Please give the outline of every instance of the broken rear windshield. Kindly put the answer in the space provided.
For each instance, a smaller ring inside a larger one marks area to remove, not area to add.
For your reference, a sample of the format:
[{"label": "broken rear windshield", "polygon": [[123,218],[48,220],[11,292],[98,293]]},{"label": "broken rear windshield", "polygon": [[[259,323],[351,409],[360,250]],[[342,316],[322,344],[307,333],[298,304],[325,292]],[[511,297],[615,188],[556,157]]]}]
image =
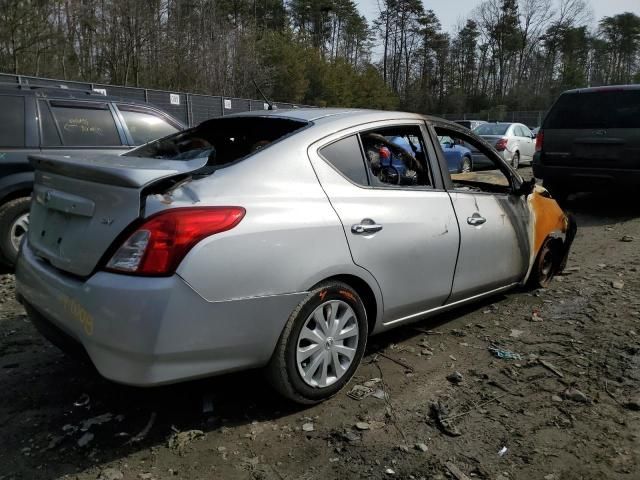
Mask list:
[{"label": "broken rear windshield", "polygon": [[251,154],[308,125],[308,122],[277,117],[235,117],[231,118],[218,118],[207,121],[194,128],[148,143],[123,155],[130,156],[182,161],[203,157],[208,157],[207,165],[215,167],[226,165]]}]

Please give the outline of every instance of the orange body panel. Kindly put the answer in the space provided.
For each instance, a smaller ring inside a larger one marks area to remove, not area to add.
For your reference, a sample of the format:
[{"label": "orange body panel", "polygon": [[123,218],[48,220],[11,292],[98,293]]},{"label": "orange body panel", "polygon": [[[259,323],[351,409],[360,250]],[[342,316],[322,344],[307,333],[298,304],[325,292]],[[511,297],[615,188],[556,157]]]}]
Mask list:
[{"label": "orange body panel", "polygon": [[568,218],[559,206],[555,200],[546,196],[543,189],[536,187],[533,193],[529,196],[528,200],[533,217],[533,256],[535,258],[546,238],[553,232],[566,233],[568,226]]}]

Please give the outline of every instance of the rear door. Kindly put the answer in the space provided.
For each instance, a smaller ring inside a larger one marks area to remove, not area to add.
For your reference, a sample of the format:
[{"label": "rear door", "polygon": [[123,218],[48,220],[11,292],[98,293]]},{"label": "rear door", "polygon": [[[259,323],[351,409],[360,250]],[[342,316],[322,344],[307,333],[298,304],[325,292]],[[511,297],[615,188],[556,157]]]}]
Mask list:
[{"label": "rear door", "polygon": [[611,88],[601,90],[563,94],[554,105],[543,124],[544,142],[542,160],[545,164],[602,168],[627,169],[640,167],[640,93],[640,89],[621,89]]},{"label": "rear door", "polygon": [[70,100],[51,100],[39,99],[38,104],[38,115],[40,119],[40,145],[42,152],[57,155],[77,156],[88,152],[95,153],[111,153],[117,155],[130,149],[125,133],[119,120],[108,102],[90,102]]},{"label": "rear door", "polygon": [[527,161],[532,161],[535,150],[535,144],[530,130],[523,125],[519,124],[515,126],[515,132],[518,137],[519,141],[521,155],[521,159]]},{"label": "rear door", "polygon": [[[338,133],[309,147],[309,156],[320,181],[343,225],[354,262],[369,271],[379,283],[383,295],[385,324],[406,320],[424,311],[442,305],[450,295],[459,243],[459,235],[454,212],[449,196],[443,188],[439,170],[435,170],[435,152],[432,145],[424,143],[425,123],[413,122],[383,122],[369,125],[364,129],[353,129]],[[400,149],[403,143],[409,150],[405,156]]]}]

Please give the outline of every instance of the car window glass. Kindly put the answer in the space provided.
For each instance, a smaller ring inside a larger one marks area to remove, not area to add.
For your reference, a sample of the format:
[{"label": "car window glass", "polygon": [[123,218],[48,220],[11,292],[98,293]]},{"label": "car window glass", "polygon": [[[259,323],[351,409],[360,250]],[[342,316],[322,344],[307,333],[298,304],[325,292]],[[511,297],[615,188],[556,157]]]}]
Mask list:
[{"label": "car window glass", "polygon": [[133,141],[135,145],[140,145],[156,139],[170,135],[179,131],[179,129],[171,125],[164,119],[150,112],[144,112],[137,109],[129,108],[122,106],[118,107],[131,135]]},{"label": "car window glass", "polygon": [[640,128],[640,89],[635,90],[618,90],[565,94],[559,97],[544,122],[544,129],[595,129],[618,128]]},{"label": "car window glass", "polygon": [[453,140],[448,136],[439,136],[438,139],[440,144],[442,145],[449,144],[453,144]]},{"label": "car window glass", "polygon": [[416,187],[433,186],[432,179],[429,171],[425,146],[419,126],[399,126],[368,131],[360,134],[372,186],[393,186]]},{"label": "car window glass", "polygon": [[39,111],[42,133],[41,145],[46,146],[61,146],[61,141],[48,105],[46,101],[40,100],[39,103]]},{"label": "car window glass", "polygon": [[55,117],[62,134],[64,145],[73,146],[118,146],[122,144],[111,112],[105,104],[98,104],[94,106],[71,106],[67,104],[51,103],[52,112]]},{"label": "car window glass", "polygon": [[[472,158],[472,171],[460,173],[449,173],[451,178],[454,190],[461,191],[496,193],[507,193],[511,190],[509,177],[507,176],[508,168],[503,164],[499,164],[499,160],[495,158],[496,154],[472,137],[443,127],[435,127],[438,137],[447,136],[451,138],[458,143],[463,143],[465,148],[469,148]],[[446,158],[445,150],[443,148],[443,154]],[[489,166],[483,166],[489,164]]]},{"label": "car window glass", "polygon": [[353,135],[332,143],[324,147],[319,151],[320,155],[328,161],[337,169],[349,179],[355,183],[361,185],[368,185],[368,180],[362,152],[359,144],[357,136]]},{"label": "car window glass", "polygon": [[25,109],[23,97],[9,96],[0,96],[0,147],[23,147],[25,144]]},{"label": "car window glass", "polygon": [[504,135],[507,131],[510,125],[509,124],[491,123],[486,123],[488,124],[483,124],[479,126],[474,129],[474,133],[481,135]]}]

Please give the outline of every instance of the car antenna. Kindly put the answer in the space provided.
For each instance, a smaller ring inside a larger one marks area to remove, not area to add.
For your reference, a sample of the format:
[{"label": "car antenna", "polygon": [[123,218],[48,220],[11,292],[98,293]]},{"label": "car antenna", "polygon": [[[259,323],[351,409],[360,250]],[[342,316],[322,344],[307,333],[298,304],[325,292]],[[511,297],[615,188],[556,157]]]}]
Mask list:
[{"label": "car antenna", "polygon": [[268,110],[277,110],[277,108],[266,96],[262,91],[258,85],[255,80],[252,80],[253,84],[268,106]]}]

